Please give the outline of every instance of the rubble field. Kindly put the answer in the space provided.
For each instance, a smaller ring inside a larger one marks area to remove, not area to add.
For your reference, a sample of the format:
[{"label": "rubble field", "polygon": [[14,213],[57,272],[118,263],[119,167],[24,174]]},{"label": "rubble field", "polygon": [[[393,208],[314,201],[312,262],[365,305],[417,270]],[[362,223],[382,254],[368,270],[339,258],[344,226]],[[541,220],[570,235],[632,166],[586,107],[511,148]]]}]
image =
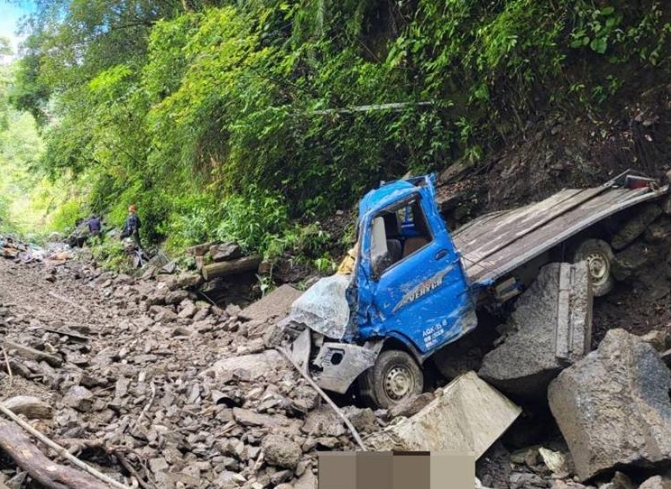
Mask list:
[{"label": "rubble field", "polygon": [[[300,292],[286,284],[244,310],[237,306],[216,307],[191,290],[197,282],[191,273],[158,274],[145,280],[103,270],[86,261],[49,259],[28,261],[10,255],[0,261],[0,401],[32,426],[81,460],[128,487],[156,488],[289,489],[317,489],[318,451],[359,449],[354,437],[338,415],[272,345],[278,324]],[[478,382],[477,371],[523,409],[521,415],[491,448],[479,444],[476,473],[483,488],[614,489],[671,487],[671,444],[671,374],[665,363],[671,357],[666,308],[671,286],[671,217],[658,212],[656,220],[616,251],[614,266],[618,283],[612,295],[594,300],[591,354],[586,310],[576,323],[564,357],[557,356],[556,333],[537,316],[529,323],[524,298],[494,347],[482,351],[463,368]],[[417,446],[415,423],[431,423],[432,411],[443,417],[447,391],[428,392],[388,411],[373,411],[339,398],[340,408],[371,448],[390,445],[384,440],[406,436],[406,446]],[[0,487],[42,488],[6,454],[0,455]],[[533,325],[534,358],[524,360],[524,369],[515,369],[508,359],[527,344],[522,335]],[[559,269],[554,265],[527,295],[554,295]],[[50,458],[65,466],[69,463],[53,450],[34,442]],[[537,393],[528,400],[517,391]]]},{"label": "rubble field", "polygon": [[[18,396],[34,396],[51,407],[48,414],[32,421],[37,429],[81,458],[121,481],[132,475],[121,463],[132,468],[145,487],[221,488],[316,487],[316,450],[354,450],[343,423],[279,354],[265,348],[264,335],[269,327],[262,319],[242,321],[239,308],[231,305],[225,311],[196,299],[194,294],[179,288],[179,278],[167,274],[159,280],[143,281],[91,268],[79,261],[67,261],[54,267],[40,263],[24,264],[0,259],[0,329],[4,346],[0,379],[2,401]],[[362,433],[378,429],[382,423],[369,410],[345,409]],[[1,480],[10,488],[42,486],[24,483],[25,473],[17,473],[11,461],[3,457]]]}]

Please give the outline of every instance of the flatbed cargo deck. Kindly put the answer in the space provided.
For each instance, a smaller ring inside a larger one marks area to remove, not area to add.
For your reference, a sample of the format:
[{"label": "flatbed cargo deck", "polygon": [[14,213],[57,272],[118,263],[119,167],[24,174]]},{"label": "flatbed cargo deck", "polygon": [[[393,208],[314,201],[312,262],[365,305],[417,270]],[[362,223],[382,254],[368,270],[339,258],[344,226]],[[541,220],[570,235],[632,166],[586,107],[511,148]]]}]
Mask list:
[{"label": "flatbed cargo deck", "polygon": [[629,188],[617,185],[613,181],[596,188],[564,190],[545,200],[520,208],[487,214],[456,230],[452,236],[455,245],[460,253],[464,270],[472,286],[492,284],[531,260],[593,225],[617,213],[635,205],[658,198],[668,192],[668,186],[660,188],[650,185],[640,188]]}]

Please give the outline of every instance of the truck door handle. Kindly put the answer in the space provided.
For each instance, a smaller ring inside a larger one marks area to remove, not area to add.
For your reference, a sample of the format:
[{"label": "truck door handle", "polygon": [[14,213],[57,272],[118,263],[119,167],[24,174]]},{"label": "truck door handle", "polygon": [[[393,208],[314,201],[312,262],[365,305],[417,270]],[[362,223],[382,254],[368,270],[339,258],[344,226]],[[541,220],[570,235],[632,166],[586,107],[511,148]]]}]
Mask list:
[{"label": "truck door handle", "polygon": [[444,249],[439,251],[438,251],[435,256],[435,260],[439,260],[445,257],[448,253],[448,251]]}]

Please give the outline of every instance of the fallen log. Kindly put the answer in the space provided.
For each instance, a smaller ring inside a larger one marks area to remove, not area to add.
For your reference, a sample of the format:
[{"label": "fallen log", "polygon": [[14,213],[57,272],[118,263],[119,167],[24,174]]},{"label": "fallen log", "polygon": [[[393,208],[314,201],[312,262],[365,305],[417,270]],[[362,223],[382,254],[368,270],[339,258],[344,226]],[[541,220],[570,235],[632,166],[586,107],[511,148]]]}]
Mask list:
[{"label": "fallen log", "polygon": [[38,362],[43,361],[53,367],[60,367],[63,363],[63,359],[57,356],[28,347],[20,344],[8,341],[5,341],[4,344],[7,351],[15,351],[20,356],[24,358]]},{"label": "fallen log", "polygon": [[259,256],[251,256],[231,261],[215,263],[203,266],[201,272],[205,280],[210,280],[214,278],[231,275],[238,273],[246,272],[256,270],[263,259]]},{"label": "fallen log", "polygon": [[12,422],[0,419],[0,448],[8,455],[35,480],[48,488],[57,489],[110,489],[109,485],[100,481],[87,473],[76,470],[70,467],[57,464],[48,459],[23,433],[19,427]]},{"label": "fallen log", "polygon": [[[108,489],[112,487],[118,489],[129,489],[128,487],[114,480],[80,460],[70,453],[63,447],[57,444],[24,421],[0,402],[0,411],[15,423],[0,418],[0,448],[9,456],[34,479],[51,489]],[[22,428],[58,454],[86,472],[82,473],[70,467],[55,464],[36,447],[31,444],[27,436],[20,430],[18,426]]]}]

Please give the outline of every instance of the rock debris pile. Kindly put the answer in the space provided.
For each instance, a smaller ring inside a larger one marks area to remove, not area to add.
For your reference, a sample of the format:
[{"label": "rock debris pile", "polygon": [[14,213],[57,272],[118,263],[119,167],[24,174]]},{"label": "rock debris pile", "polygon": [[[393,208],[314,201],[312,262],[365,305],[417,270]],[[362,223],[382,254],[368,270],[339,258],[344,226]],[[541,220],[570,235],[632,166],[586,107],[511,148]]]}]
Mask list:
[{"label": "rock debris pile", "polygon": [[[275,349],[279,323],[301,292],[286,284],[244,310],[231,303],[219,308],[194,291],[204,280],[199,273],[169,273],[164,263],[154,263],[141,279],[105,271],[78,260],[21,260],[22,250],[4,241],[0,272],[0,402],[78,458],[122,483],[145,488],[270,489],[316,489],[318,451],[358,449],[356,443],[339,416]],[[487,380],[522,407],[523,413],[495,445],[477,444],[479,487],[571,489],[671,488],[671,374],[665,362],[671,362],[671,343],[666,324],[615,330],[641,309],[630,309],[630,298],[600,300],[591,311],[592,300],[583,265],[552,264],[541,271],[538,282],[524,293],[492,349],[478,344],[476,354],[448,363],[451,378],[468,369],[473,388]],[[671,289],[671,209],[651,207],[631,218],[613,239],[613,277],[637,298],[644,294],[652,301],[669,296]],[[341,409],[370,446],[401,446],[424,449],[413,422],[434,435],[453,422],[452,435],[463,427],[449,401],[449,388],[424,394],[386,411],[350,406]],[[498,437],[518,415],[517,406],[500,396],[510,416],[495,422],[504,410],[472,412],[471,426],[494,426]],[[7,456],[0,459],[0,482],[13,489],[41,487]],[[213,260],[238,255],[220,246],[207,249]],[[615,311],[623,316],[604,330],[603,321]],[[565,273],[573,277],[569,296],[561,280]],[[57,455],[40,444],[40,449],[54,460]],[[443,438],[433,440],[435,447],[445,447]],[[592,311],[596,321],[594,335],[591,326]]]},{"label": "rock debris pile", "polygon": [[[265,339],[273,319],[271,308],[243,310],[231,304],[224,310],[199,300],[195,294],[179,287],[185,284],[178,276],[160,276],[158,281],[139,281],[127,276],[96,270],[74,261],[61,266],[46,281],[43,267],[0,261],[0,330],[6,355],[2,360],[2,400],[28,394],[42,403],[21,411],[43,433],[85,459],[122,478],[133,474],[116,463],[119,456],[136,472],[135,477],[158,488],[225,488],[316,487],[316,450],[353,450],[355,446],[342,421],[275,350],[266,350]],[[369,409],[349,408],[344,410],[363,435],[380,428],[384,422]],[[7,471],[5,481],[12,488],[26,476]],[[294,288],[281,288],[280,293],[297,294]]]}]

